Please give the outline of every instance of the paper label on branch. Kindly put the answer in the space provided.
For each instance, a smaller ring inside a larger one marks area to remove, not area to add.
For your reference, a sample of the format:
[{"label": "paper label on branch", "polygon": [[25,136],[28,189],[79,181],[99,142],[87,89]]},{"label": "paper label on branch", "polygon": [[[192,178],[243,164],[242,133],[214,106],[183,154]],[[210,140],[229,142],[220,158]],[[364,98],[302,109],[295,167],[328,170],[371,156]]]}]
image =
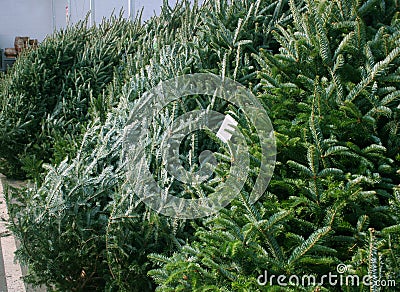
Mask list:
[{"label": "paper label on branch", "polygon": [[232,133],[235,129],[238,123],[233,119],[233,117],[228,114],[229,115],[226,115],[224,120],[222,124],[217,133],[217,137],[222,141],[225,143],[226,143],[231,139],[232,135]]}]

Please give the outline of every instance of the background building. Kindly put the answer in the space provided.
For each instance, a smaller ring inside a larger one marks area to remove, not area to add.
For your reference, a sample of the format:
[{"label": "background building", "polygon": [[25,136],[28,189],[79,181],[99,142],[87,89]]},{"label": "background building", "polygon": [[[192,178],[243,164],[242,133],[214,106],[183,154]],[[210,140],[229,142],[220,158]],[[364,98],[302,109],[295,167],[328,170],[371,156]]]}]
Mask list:
[{"label": "background building", "polygon": [[[91,22],[100,22],[103,17],[109,17],[114,10],[117,15],[122,8],[124,12],[124,17],[132,17],[144,6],[143,17],[144,21],[148,19],[155,14],[159,13],[163,0],[33,0],[15,0],[11,1],[1,1],[0,6],[0,48],[13,47],[15,36],[25,36],[42,41],[47,35],[52,33],[55,29],[59,29],[66,26],[68,22],[72,24],[85,17],[88,12],[92,10],[94,12],[91,18]],[[171,5],[175,5],[178,0],[168,0]]]}]

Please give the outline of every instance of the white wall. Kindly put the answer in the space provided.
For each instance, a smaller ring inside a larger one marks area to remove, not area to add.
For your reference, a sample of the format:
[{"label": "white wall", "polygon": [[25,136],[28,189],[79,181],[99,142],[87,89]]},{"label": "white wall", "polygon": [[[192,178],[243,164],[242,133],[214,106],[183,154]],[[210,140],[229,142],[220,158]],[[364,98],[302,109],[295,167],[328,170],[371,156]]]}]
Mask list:
[{"label": "white wall", "polygon": [[[114,11],[114,14],[118,15],[122,8],[124,11],[124,17],[128,17],[128,0],[93,0],[94,8],[95,22],[98,23],[105,17],[109,17]],[[85,17],[90,10],[90,0],[71,0],[71,9],[69,10],[71,18],[70,19],[71,23],[74,23]],[[62,24],[58,23],[61,26],[65,26],[65,19]],[[65,7],[64,9],[64,19],[65,17]],[[132,0],[133,4],[135,0]]]},{"label": "white wall", "polygon": [[[68,0],[0,0],[0,48],[13,47],[15,36],[28,36],[42,41],[47,35],[52,33],[54,27],[58,29],[66,26],[66,8]],[[109,17],[113,10],[117,16],[122,8],[124,11],[124,17],[128,17],[128,0],[94,0],[95,22],[100,22],[103,17]],[[144,9],[142,17],[144,21],[155,15],[160,13],[160,8],[162,4],[163,0],[132,0],[135,13],[143,7]],[[72,6],[69,7],[70,23],[72,24],[85,17],[90,8],[90,0],[69,0]],[[178,0],[168,0],[172,7]],[[51,6],[54,2],[54,7]]]},{"label": "white wall", "polygon": [[14,40],[15,36],[30,36],[33,38],[43,39],[46,35],[52,31],[52,25],[51,0],[37,0],[33,1],[25,0],[14,0],[10,1],[2,0],[0,2],[0,48],[9,47],[14,47]]},{"label": "white wall", "polygon": [[[136,0],[135,3],[135,7],[136,11],[140,11],[144,7],[142,17],[144,21],[154,16],[159,14],[161,9],[162,4],[163,0]],[[177,0],[170,0],[168,1],[171,6],[173,6],[176,4]]]}]

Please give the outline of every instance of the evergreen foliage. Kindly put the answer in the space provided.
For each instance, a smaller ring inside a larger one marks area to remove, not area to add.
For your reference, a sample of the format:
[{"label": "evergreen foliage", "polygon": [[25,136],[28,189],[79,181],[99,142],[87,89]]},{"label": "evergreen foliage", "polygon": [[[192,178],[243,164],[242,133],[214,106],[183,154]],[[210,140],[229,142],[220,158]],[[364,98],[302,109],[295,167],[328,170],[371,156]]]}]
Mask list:
[{"label": "evergreen foliage", "polygon": [[[191,4],[187,1],[179,3],[173,8],[165,4],[159,17],[154,17],[141,27],[132,55],[126,55],[124,70],[116,75],[103,95],[90,109],[91,120],[84,128],[83,136],[76,132],[76,150],[57,165],[48,166],[43,182],[38,180],[35,188],[9,194],[10,217],[17,218],[10,228],[21,241],[21,247],[18,251],[18,258],[29,267],[29,274],[26,280],[32,283],[54,286],[61,290],[109,289],[114,290],[135,291],[152,290],[155,284],[146,274],[154,265],[146,258],[149,253],[159,253],[169,255],[191,238],[194,228],[183,222],[162,217],[147,209],[129,191],[129,187],[124,183],[125,175],[120,161],[122,132],[133,100],[163,80],[186,73],[211,72],[240,79],[249,84],[256,80],[256,62],[251,55],[261,47],[268,48],[272,23],[287,21],[287,11],[283,13],[282,1],[266,2],[248,0],[229,5],[228,1],[210,2],[201,7]],[[198,143],[199,137],[194,136],[189,142],[192,149]],[[11,204],[11,200],[18,197],[19,204]],[[178,188],[171,188],[170,192],[181,193]],[[187,108],[194,109],[189,99]],[[103,101],[112,107],[100,106]],[[186,155],[193,157],[195,149]],[[214,37],[209,31],[218,31]],[[65,269],[66,262],[70,268]]]},{"label": "evergreen foliage", "polygon": [[79,145],[81,133],[90,117],[88,113],[90,105],[94,107],[105,106],[103,99],[103,93],[109,83],[113,80],[113,76],[119,76],[124,66],[123,60],[132,52],[135,45],[135,40],[140,33],[141,25],[124,20],[121,16],[105,20],[96,27],[88,28],[87,19],[78,23],[74,26],[56,32],[44,40],[37,48],[24,52],[5,76],[0,86],[0,171],[8,177],[29,177],[39,180],[43,171],[42,164],[51,162],[57,164],[68,155],[74,156]]},{"label": "evergreen foliage", "polygon": [[[370,263],[357,266],[353,271],[361,275],[369,275],[374,279],[398,279],[391,266],[398,261],[396,255],[384,256],[387,261],[378,269],[378,254],[393,254],[393,237],[381,241],[381,253],[373,230],[396,230],[398,219],[389,209],[399,177],[396,173],[399,166],[398,97],[399,81],[399,24],[397,3],[388,1],[384,7],[354,1],[310,1],[305,4],[306,10],[301,13],[303,7],[294,1],[288,1],[294,22],[286,26],[279,25],[271,32],[279,45],[279,54],[263,51],[258,60],[262,69],[259,75],[261,88],[260,95],[273,122],[277,137],[278,161],[269,189],[269,195],[264,195],[261,202],[252,209],[248,207],[244,198],[208,222],[203,229],[197,229],[195,241],[183,247],[181,251],[169,258],[151,255],[151,259],[163,267],[149,272],[158,284],[160,291],[197,291],[206,287],[211,290],[230,291],[257,291],[270,288],[257,285],[256,278],[265,270],[274,275],[312,274],[322,276],[334,271],[337,265],[343,262],[351,266],[354,262]],[[291,214],[284,223],[271,221],[281,212]],[[364,262],[356,256],[365,249]],[[369,237],[365,232],[368,227],[371,231]],[[287,289],[297,291],[298,286]],[[329,291],[336,288],[325,286]],[[371,291],[378,289],[374,284]]]},{"label": "evergreen foliage", "polygon": [[[143,25],[116,21],[111,27],[121,25],[121,34],[133,39],[120,38],[126,53],[112,70],[108,84],[94,92],[94,85],[71,80],[72,84],[65,84],[64,92],[84,92],[94,97],[86,107],[88,114],[79,117],[69,140],[56,138],[52,147],[38,146],[39,151],[55,150],[41,182],[39,178],[33,187],[22,190],[9,190],[7,199],[11,220],[10,228],[22,243],[16,255],[30,269],[26,281],[65,291],[341,291],[341,286],[260,286],[256,279],[265,272],[276,275],[325,275],[336,270],[337,264],[346,264],[347,274],[399,280],[400,164],[399,110],[400,14],[397,1],[352,0],[260,1],[253,0],[237,1],[208,1],[201,7],[184,0],[171,9],[165,1],[160,17],[154,17]],[[215,191],[215,187],[229,175],[229,152],[226,146],[200,132],[189,135],[182,144],[181,159],[186,168],[199,168],[198,154],[205,149],[216,150],[219,164],[212,179],[201,190],[175,183],[162,170],[164,149],[159,147],[163,124],[185,112],[198,109],[216,109],[235,118],[248,143],[252,172],[238,198],[214,216],[189,222],[162,216],[147,208],[132,192],[133,187],[126,177],[122,151],[123,131],[136,100],[161,81],[185,74],[209,72],[234,79],[250,88],[263,104],[274,126],[278,152],[276,168],[267,192],[253,205],[248,201],[260,163],[261,151],[253,127],[243,113],[232,105],[215,100],[209,102],[201,96],[189,97],[164,109],[159,116],[153,114],[151,127],[153,132],[147,153],[152,172],[168,194],[183,197],[205,196]],[[66,100],[57,109],[67,113],[76,99]],[[22,57],[11,75],[24,70]],[[81,26],[67,30],[66,35],[80,34]],[[363,291],[364,287],[346,287],[347,291]],[[5,115],[12,112],[4,100]],[[6,75],[2,93],[10,80]],[[379,287],[372,285],[370,291],[379,291]],[[65,122],[54,119],[60,128]],[[32,152],[26,159],[36,159]],[[41,107],[32,101],[31,108]]]}]

